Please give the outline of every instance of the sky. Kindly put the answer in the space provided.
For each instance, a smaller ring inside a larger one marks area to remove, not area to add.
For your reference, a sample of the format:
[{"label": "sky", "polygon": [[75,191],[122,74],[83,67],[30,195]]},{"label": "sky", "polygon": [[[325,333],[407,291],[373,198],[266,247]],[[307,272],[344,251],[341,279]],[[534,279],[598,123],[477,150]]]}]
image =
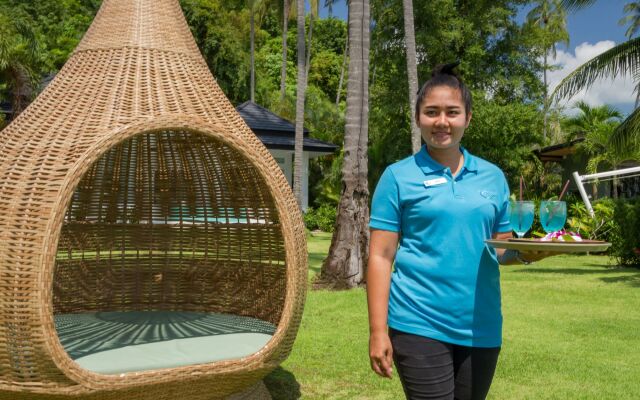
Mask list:
[{"label": "sky", "polygon": [[[567,25],[570,37],[569,46],[559,45],[557,49],[557,58],[551,62],[557,65],[557,69],[548,73],[548,77],[551,91],[566,76],[578,66],[599,54],[626,40],[625,34],[626,26],[621,26],[617,23],[623,16],[623,6],[631,0],[598,0],[595,4],[588,8],[568,14]],[[578,100],[583,100],[593,106],[608,104],[612,105],[625,114],[631,112],[634,106],[635,98],[633,91],[634,86],[631,77],[596,82],[588,91],[579,94],[560,104],[567,107],[567,112],[571,113],[571,106]],[[346,1],[342,1],[334,5],[333,12],[335,16],[346,19]],[[529,8],[522,9],[517,17],[518,21],[523,21]],[[321,18],[328,17],[327,9],[323,7],[320,13]]]}]

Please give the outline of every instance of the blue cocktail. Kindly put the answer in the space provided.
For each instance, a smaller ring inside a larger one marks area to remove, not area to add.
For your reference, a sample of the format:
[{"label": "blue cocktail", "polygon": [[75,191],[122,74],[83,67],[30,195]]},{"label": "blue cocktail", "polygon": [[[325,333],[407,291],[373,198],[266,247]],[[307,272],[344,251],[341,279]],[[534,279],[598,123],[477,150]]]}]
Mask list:
[{"label": "blue cocktail", "polygon": [[542,201],[540,205],[540,221],[543,228],[547,233],[550,233],[558,231],[562,229],[566,220],[566,203],[563,201]]},{"label": "blue cocktail", "polygon": [[516,201],[511,204],[510,222],[512,230],[516,233],[519,238],[522,238],[531,227],[533,223],[535,208],[534,202],[530,201]]}]

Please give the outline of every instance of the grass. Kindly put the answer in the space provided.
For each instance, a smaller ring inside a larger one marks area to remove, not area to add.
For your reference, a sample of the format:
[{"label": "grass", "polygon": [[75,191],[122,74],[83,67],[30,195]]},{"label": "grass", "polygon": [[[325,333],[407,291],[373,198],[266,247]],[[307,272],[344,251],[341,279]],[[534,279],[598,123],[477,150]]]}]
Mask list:
[{"label": "grass", "polygon": [[[532,265],[502,267],[503,312],[505,321],[503,347],[489,399],[640,399],[640,270],[619,268],[609,265],[609,258],[601,256],[557,256]],[[265,380],[274,399],[400,399],[404,396],[397,376],[390,380],[377,378],[370,370],[367,354],[368,333],[365,292],[361,288],[349,291],[333,292],[323,290],[309,291],[301,326],[291,356]],[[310,277],[318,273],[331,241],[330,233],[314,233],[309,236]]]}]

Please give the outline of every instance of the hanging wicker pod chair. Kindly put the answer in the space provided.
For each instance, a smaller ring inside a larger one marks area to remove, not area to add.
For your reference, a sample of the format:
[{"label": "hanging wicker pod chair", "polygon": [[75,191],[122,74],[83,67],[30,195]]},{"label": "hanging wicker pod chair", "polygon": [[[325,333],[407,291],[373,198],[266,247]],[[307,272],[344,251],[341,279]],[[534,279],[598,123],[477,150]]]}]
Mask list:
[{"label": "hanging wicker pod chair", "polygon": [[307,278],[306,244],[300,211],[284,176],[267,150],[246,125],[215,82],[192,37],[177,0],[104,0],[95,20],[68,62],[33,104],[0,134],[0,399],[231,399],[268,397],[260,380],[288,357],[299,326]]}]

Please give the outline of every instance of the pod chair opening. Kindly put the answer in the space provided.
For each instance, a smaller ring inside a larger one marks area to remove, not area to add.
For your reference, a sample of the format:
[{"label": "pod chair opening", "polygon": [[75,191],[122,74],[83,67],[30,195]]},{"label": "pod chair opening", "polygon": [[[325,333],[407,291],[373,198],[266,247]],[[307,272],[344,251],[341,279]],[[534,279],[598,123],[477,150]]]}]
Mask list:
[{"label": "pod chair opening", "polygon": [[106,375],[171,368],[243,358],[259,352],[269,341],[277,329],[283,313],[287,286],[286,255],[282,230],[272,192],[256,167],[241,151],[212,136],[187,129],[169,129],[143,132],[127,138],[104,152],[82,175],[66,208],[59,237],[53,274],[52,307],[56,332],[60,343],[70,357],[84,369]]}]

